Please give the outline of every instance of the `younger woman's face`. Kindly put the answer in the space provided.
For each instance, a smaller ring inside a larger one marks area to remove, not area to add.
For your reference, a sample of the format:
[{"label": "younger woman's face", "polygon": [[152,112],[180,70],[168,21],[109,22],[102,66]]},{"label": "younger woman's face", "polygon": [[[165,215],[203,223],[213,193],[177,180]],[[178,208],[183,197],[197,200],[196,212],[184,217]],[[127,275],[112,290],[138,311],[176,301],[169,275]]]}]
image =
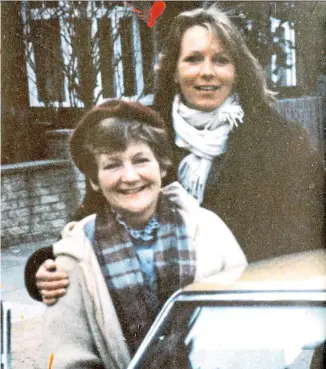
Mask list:
[{"label": "younger woman's face", "polygon": [[180,51],[175,74],[175,81],[178,85],[185,104],[193,108],[204,111],[212,111],[223,103],[232,93],[233,87],[235,80],[235,68],[233,60],[216,35],[202,26],[193,26],[185,31],[182,37]]}]

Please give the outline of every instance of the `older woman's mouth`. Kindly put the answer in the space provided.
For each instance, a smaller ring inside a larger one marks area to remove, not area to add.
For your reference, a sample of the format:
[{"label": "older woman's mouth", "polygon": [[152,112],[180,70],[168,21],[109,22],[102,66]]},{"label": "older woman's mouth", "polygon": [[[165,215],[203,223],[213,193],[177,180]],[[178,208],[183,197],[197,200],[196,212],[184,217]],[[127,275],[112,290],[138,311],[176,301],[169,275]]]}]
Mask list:
[{"label": "older woman's mouth", "polygon": [[145,189],[149,185],[146,185],[142,186],[133,188],[123,189],[119,189],[118,192],[122,194],[129,195],[127,194],[132,194],[140,192]]}]

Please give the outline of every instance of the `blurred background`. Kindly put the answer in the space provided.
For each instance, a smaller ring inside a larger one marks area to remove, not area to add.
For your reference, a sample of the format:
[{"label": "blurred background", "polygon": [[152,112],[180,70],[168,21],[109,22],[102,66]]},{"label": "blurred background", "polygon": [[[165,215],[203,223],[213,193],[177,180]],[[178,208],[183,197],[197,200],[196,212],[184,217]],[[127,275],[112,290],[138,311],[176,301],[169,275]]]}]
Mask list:
[{"label": "blurred background", "polygon": [[230,14],[243,33],[250,49],[263,65],[271,87],[278,92],[278,108],[287,118],[296,120],[305,126],[315,147],[324,152],[325,139],[326,53],[326,3],[322,1],[299,2],[295,1],[216,1],[166,1],[165,10],[151,29],[132,9],[132,5],[146,14],[154,2],[147,1],[1,1],[1,21],[2,43],[1,77],[2,167],[2,246],[7,247],[28,242],[38,242],[57,237],[62,227],[79,204],[84,192],[84,179],[70,163],[67,141],[72,129],[85,110],[107,98],[118,97],[139,100],[148,105],[152,103],[154,84],[154,67],[166,33],[174,16],[181,11],[197,7],[206,7],[216,3]]}]

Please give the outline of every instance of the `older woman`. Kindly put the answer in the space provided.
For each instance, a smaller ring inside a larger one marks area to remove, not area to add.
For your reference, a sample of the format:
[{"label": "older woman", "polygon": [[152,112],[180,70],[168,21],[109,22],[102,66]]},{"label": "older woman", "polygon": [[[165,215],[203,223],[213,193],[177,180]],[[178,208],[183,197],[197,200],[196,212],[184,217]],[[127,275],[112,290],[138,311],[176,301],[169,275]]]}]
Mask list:
[{"label": "older woman", "polygon": [[[158,64],[156,90],[154,98],[154,107],[167,121],[176,165],[166,178],[165,184],[177,178],[184,188],[205,207],[220,215],[235,235],[250,262],[292,252],[324,246],[323,213],[323,173],[321,161],[310,145],[306,131],[299,124],[286,121],[273,108],[274,94],[267,89],[264,73],[260,65],[248,49],[240,33],[225,14],[214,6],[207,9],[197,9],[180,13],[173,22]],[[38,289],[42,291],[44,303],[53,303],[56,297],[64,293],[67,279],[58,280],[65,276],[50,271],[55,269],[55,261],[49,260],[39,268],[36,287],[33,277],[27,285],[33,297],[39,297]],[[47,255],[42,251],[42,257],[35,255],[26,269],[26,276],[34,275],[39,265],[48,257],[53,258],[51,249],[47,249]],[[88,192],[83,202],[82,214],[93,212],[100,202],[95,194]]]},{"label": "older woman", "polygon": [[70,142],[71,153],[75,164],[88,178],[93,189],[102,196],[101,206],[96,213],[66,226],[60,240],[54,246],[58,269],[68,273],[71,281],[67,294],[45,312],[45,327],[42,348],[46,358],[54,351],[56,368],[125,368],[131,355],[135,352],[162,305],[173,292],[191,282],[222,271],[228,271],[246,266],[246,259],[236,240],[228,228],[217,215],[201,207],[177,182],[161,189],[161,183],[171,162],[169,148],[163,123],[157,113],[141,104],[116,100],[112,100],[91,109],[82,119],[75,129]]}]

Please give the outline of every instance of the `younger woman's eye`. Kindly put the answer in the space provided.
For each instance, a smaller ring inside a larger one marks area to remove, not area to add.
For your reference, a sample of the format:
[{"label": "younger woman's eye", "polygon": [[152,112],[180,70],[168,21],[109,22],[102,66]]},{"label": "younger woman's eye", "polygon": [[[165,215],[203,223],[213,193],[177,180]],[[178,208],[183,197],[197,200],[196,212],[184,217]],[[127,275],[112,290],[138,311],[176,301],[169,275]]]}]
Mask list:
[{"label": "younger woman's eye", "polygon": [[184,60],[189,63],[195,63],[201,61],[202,57],[199,55],[191,55],[187,56]]},{"label": "younger woman's eye", "polygon": [[214,59],[215,62],[219,64],[228,64],[232,63],[232,60],[230,56],[226,55],[217,55]]}]

